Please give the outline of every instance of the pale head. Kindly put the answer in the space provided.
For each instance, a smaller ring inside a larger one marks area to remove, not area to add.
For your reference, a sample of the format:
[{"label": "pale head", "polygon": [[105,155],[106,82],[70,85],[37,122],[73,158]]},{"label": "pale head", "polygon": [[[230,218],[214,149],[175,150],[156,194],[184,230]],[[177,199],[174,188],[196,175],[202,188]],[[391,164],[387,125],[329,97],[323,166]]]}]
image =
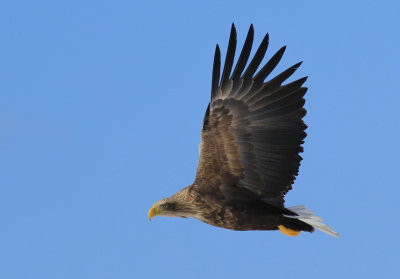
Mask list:
[{"label": "pale head", "polygon": [[165,198],[156,202],[149,211],[148,215],[150,220],[154,217],[157,216],[173,217],[177,217],[181,216],[177,213],[177,207],[178,207],[176,202],[170,198]]},{"label": "pale head", "polygon": [[162,199],[156,202],[151,208],[148,213],[150,221],[154,216],[175,217],[193,217],[197,213],[197,209],[193,202],[193,200],[188,194],[187,188],[182,189],[182,190],[170,197]]}]

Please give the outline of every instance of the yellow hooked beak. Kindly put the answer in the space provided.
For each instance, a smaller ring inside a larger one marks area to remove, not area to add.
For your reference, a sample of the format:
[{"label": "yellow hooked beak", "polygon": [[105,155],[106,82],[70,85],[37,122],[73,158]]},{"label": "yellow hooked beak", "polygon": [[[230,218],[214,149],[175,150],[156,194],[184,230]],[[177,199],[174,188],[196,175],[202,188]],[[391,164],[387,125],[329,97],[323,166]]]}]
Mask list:
[{"label": "yellow hooked beak", "polygon": [[152,218],[160,214],[161,212],[161,211],[158,207],[154,205],[149,211],[148,214],[150,220],[150,222]]}]

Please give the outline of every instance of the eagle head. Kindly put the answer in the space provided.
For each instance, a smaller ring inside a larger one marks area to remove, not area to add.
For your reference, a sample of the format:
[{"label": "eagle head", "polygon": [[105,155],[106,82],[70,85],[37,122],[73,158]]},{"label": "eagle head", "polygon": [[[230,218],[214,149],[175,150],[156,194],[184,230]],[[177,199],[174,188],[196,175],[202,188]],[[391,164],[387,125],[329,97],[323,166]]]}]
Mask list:
[{"label": "eagle head", "polygon": [[165,198],[158,201],[152,206],[148,213],[148,214],[150,221],[153,217],[157,216],[174,217],[185,217],[185,213],[181,205],[175,200],[171,197],[172,198]]}]

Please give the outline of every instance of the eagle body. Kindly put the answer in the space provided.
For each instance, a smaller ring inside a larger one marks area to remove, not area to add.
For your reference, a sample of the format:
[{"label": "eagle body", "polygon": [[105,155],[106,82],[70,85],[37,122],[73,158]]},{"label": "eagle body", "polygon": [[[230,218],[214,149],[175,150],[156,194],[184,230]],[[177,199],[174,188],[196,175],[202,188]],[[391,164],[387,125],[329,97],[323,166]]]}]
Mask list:
[{"label": "eagle body", "polygon": [[285,217],[284,214],[293,216],[297,215],[286,208],[280,209],[260,201],[255,200],[244,202],[225,202],[223,193],[211,193],[207,194],[197,190],[203,188],[195,184],[185,188],[170,198],[181,200],[181,204],[186,204],[187,208],[184,210],[187,215],[181,217],[191,217],[204,222],[210,225],[227,229],[240,231],[255,230],[277,230],[279,225],[283,224],[288,228],[299,231],[314,231],[313,227],[297,219]]},{"label": "eagle body", "polygon": [[299,170],[306,128],[303,118],[306,114],[304,96],[308,89],[303,86],[307,77],[283,84],[298,68],[302,63],[296,64],[271,79],[266,80],[282,58],[286,47],[280,49],[258,70],[269,44],[268,33],[264,38],[250,62],[246,67],[253,43],[254,31],[252,24],[234,69],[233,65],[236,48],[236,27],[232,26],[225,62],[221,76],[221,63],[219,46],[216,47],[212,75],[211,98],[205,114],[202,127],[198,166],[195,180],[192,185],[185,188],[168,198],[162,199],[155,203],[149,212],[149,219],[155,216],[178,217],[192,217],[214,226],[234,230],[278,230],[290,236],[296,236],[302,231],[313,232],[315,228],[334,236],[339,236],[310,210],[303,206],[285,208],[284,199],[287,192],[291,189]]}]

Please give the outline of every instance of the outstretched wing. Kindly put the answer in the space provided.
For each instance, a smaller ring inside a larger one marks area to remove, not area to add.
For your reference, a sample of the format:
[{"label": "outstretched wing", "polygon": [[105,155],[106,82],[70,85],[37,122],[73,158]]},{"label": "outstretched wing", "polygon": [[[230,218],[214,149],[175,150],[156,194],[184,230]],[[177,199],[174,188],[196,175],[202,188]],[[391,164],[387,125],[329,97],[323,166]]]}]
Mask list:
[{"label": "outstretched wing", "polygon": [[299,169],[301,158],[298,154],[303,151],[302,144],[306,135],[305,131],[306,127],[302,119],[307,112],[303,107],[305,101],[303,97],[308,89],[302,86],[307,78],[305,77],[285,85],[281,84],[294,73],[301,63],[294,65],[272,79],[264,82],[279,62],[285,50],[284,46],[256,73],[268,47],[269,38],[268,33],[264,38],[256,53],[244,72],[250,54],[254,35],[254,29],[251,25],[242,50],[235,67],[231,75],[236,46],[236,30],[233,24],[231,31],[224,67],[220,78],[220,51],[217,44],[214,60],[212,80],[211,100],[206,112],[203,123],[199,160],[195,183],[200,191],[213,192],[217,186],[226,199],[242,199],[251,196],[278,207],[283,207],[284,196],[291,188]]}]

